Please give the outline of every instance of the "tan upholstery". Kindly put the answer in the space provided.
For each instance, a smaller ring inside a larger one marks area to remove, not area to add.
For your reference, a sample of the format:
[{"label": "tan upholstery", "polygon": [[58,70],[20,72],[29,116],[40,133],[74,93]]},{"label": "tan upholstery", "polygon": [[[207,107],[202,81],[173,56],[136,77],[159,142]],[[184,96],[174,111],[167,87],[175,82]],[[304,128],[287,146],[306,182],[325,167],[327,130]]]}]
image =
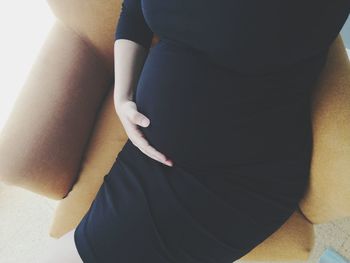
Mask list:
[{"label": "tan upholstery", "polygon": [[[115,111],[113,98],[114,86],[113,52],[114,32],[121,5],[121,0],[100,1],[94,0],[84,1],[48,0],[57,20],[46,41],[15,104],[14,109],[0,136],[0,179],[5,183],[19,186],[29,190],[60,201],[51,225],[49,236],[59,237],[75,227],[86,212],[117,156],[127,138],[124,130]],[[350,216],[350,121],[350,67],[341,38],[339,35],[332,46],[327,65],[315,89],[313,110],[314,148],[310,185],[298,211],[277,231],[243,258],[249,260],[306,260],[314,244],[314,235],[313,224],[326,222],[341,217]],[[155,34],[154,43],[158,40]]]},{"label": "tan upholstery", "polygon": [[299,204],[302,211],[312,223],[323,223],[336,219],[350,216],[350,63],[342,40],[339,36],[331,47],[327,62],[322,74],[314,90],[313,95],[312,117],[313,121],[313,134],[314,144],[311,169],[311,178],[310,185],[306,194]]}]

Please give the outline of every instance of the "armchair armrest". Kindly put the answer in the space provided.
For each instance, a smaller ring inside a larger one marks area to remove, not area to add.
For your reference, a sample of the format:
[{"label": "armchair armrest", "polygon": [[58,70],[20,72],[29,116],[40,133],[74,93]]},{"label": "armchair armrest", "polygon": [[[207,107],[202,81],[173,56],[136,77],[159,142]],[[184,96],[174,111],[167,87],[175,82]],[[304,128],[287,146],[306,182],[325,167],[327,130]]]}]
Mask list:
[{"label": "armchair armrest", "polygon": [[106,69],[102,59],[98,57],[90,45],[71,29],[57,20],[46,40],[35,62],[6,124],[1,132],[0,139],[0,178],[4,183],[19,186],[54,199],[60,199],[68,193],[78,176],[81,162],[99,107],[110,86],[111,79]]}]

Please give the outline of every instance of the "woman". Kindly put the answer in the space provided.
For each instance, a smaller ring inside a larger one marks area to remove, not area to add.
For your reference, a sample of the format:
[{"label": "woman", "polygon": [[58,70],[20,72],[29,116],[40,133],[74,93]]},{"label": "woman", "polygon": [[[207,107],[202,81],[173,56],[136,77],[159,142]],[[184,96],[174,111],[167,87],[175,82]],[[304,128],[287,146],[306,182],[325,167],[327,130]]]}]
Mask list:
[{"label": "woman", "polygon": [[[71,252],[71,262],[79,262],[79,256],[84,262],[171,263],[230,263],[242,257],[277,230],[295,211],[308,183],[312,148],[312,138],[310,114],[310,98],[311,90],[325,63],[329,46],[339,33],[350,11],[349,0],[323,1],[226,1],[214,4],[208,1],[180,1],[124,0],[115,35],[115,108],[128,136],[128,140],[118,155],[89,210],[76,229],[65,235],[67,247]],[[161,39],[155,46],[150,47],[154,32]]]}]

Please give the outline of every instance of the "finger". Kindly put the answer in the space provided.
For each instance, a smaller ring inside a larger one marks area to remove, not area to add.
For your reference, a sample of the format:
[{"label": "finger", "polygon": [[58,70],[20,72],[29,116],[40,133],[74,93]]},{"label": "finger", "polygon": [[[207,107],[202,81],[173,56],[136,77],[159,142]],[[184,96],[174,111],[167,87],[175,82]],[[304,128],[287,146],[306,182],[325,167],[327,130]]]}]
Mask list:
[{"label": "finger", "polygon": [[155,156],[151,153],[148,152],[144,150],[142,146],[138,144],[140,143],[136,142],[134,142],[138,140],[134,140],[133,142],[136,147],[147,156],[157,161],[162,162],[161,160],[160,160]]},{"label": "finger", "polygon": [[141,150],[147,155],[158,161],[163,163],[166,165],[172,166],[172,164],[171,160],[167,159],[165,155],[158,151],[152,146],[151,146],[141,132],[136,128],[134,131],[137,135],[135,139],[137,147]]},{"label": "finger", "polygon": [[157,159],[164,164],[170,166],[172,166],[172,164],[171,160],[167,159],[167,157],[163,154],[158,151],[152,146],[148,144],[148,145],[144,147],[146,148],[144,148],[146,152],[151,154],[152,155],[156,156]]},{"label": "finger", "polygon": [[138,136],[137,139],[137,144],[146,152],[151,155],[156,157],[159,161],[163,162],[167,160],[166,159],[164,155],[156,150],[156,149],[149,144],[145,137],[141,134],[140,135],[140,131],[137,131]]},{"label": "finger", "polygon": [[127,132],[128,136],[135,146],[137,147],[146,155],[161,162],[158,157],[151,153],[149,153],[144,149],[145,147],[148,143],[143,134],[138,130],[136,125],[130,124],[127,129]]},{"label": "finger", "polygon": [[141,151],[147,156],[148,156],[153,159],[157,161],[162,162],[159,160],[154,156],[148,153],[142,148],[138,147],[140,150]]},{"label": "finger", "polygon": [[137,148],[138,147],[145,154],[154,159],[165,164],[165,165],[172,166],[173,164],[171,160],[169,159],[163,154],[150,145],[146,139],[143,134],[138,128],[138,127],[129,121],[128,120],[128,124],[124,126],[126,130],[129,137],[132,138],[133,142]]},{"label": "finger", "polygon": [[150,121],[146,116],[139,112],[135,108],[131,108],[131,109],[127,111],[127,116],[130,121],[134,124],[141,125],[139,126],[147,127],[149,125]]}]

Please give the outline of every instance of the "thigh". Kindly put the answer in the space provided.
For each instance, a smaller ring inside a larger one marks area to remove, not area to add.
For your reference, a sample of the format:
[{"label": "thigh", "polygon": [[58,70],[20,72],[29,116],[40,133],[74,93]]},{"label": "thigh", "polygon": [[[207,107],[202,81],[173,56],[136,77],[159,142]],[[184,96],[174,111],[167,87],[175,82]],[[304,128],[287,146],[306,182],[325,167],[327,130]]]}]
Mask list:
[{"label": "thigh", "polygon": [[47,262],[54,263],[64,262],[71,263],[81,263],[83,262],[76,248],[74,241],[74,233],[75,229],[73,229],[58,239],[54,239],[50,240],[49,248],[48,249],[45,253],[42,258],[41,263],[49,263]]}]

